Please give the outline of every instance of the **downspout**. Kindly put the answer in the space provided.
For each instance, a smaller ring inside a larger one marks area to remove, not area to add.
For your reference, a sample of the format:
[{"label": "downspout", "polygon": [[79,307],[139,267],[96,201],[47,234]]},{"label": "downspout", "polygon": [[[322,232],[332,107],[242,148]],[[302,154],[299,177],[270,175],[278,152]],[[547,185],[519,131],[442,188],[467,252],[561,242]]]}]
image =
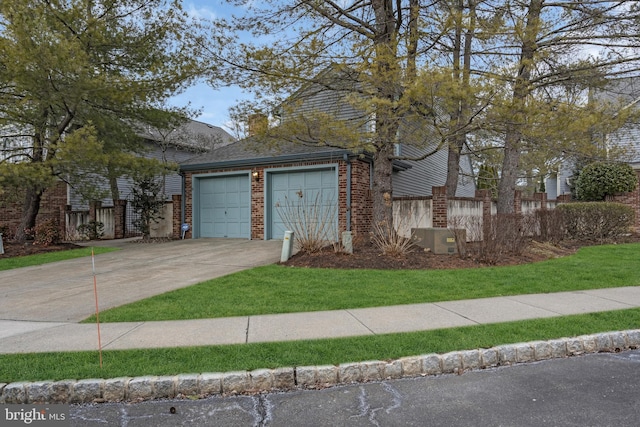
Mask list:
[{"label": "downspout", "polygon": [[186,195],[186,181],[185,172],[183,171],[179,171],[179,175],[181,176],[181,221],[180,227],[181,226],[185,223]]},{"label": "downspout", "polygon": [[351,202],[352,180],[352,166],[351,161],[348,154],[344,154],[344,160],[346,163],[347,168],[346,172],[347,176],[347,187],[346,204],[347,208],[346,213],[346,231],[351,231]]}]

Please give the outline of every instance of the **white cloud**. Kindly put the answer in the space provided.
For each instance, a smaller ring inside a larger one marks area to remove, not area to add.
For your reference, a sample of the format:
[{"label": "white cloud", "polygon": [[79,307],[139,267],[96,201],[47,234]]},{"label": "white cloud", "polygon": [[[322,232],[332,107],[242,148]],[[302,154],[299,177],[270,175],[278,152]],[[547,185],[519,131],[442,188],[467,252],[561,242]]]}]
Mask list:
[{"label": "white cloud", "polygon": [[192,18],[204,20],[214,20],[218,18],[218,14],[214,10],[207,6],[201,5],[197,5],[192,2],[184,3],[184,7],[186,11]]}]

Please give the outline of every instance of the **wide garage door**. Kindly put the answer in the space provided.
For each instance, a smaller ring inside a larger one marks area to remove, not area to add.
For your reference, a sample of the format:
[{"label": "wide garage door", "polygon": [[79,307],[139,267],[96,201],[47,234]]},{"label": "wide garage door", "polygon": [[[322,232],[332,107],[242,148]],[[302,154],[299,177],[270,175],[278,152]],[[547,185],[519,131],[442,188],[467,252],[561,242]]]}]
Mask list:
[{"label": "wide garage door", "polygon": [[282,172],[275,172],[269,173],[269,193],[270,222],[266,238],[282,239],[286,230],[290,229],[287,222],[292,220],[313,223],[318,221],[322,222],[333,239],[337,239],[338,215],[337,205],[338,201],[338,194],[337,175],[335,167],[328,168]]},{"label": "wide garage door", "polygon": [[248,174],[240,175],[200,178],[198,187],[199,207],[199,237],[218,237],[241,238],[250,238],[250,183]]}]

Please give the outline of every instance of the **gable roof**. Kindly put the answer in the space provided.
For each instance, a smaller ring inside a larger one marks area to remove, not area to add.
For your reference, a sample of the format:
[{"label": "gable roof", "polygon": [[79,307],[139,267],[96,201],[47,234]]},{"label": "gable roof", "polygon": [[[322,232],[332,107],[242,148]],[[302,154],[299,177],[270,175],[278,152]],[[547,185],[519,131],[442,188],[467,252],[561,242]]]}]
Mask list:
[{"label": "gable roof", "polygon": [[287,163],[308,160],[341,160],[347,156],[351,157],[355,155],[348,150],[322,146],[311,146],[293,143],[282,143],[275,147],[259,145],[254,138],[247,138],[196,156],[180,164],[180,169],[185,171],[218,168],[223,168]]},{"label": "gable roof", "polygon": [[222,128],[196,120],[189,120],[163,137],[156,129],[148,128],[139,130],[139,135],[146,139],[160,143],[165,143],[181,148],[194,149],[200,151],[209,151],[215,148],[227,145],[235,141],[233,137]]},{"label": "gable roof", "polygon": [[600,102],[607,102],[620,105],[623,108],[628,108],[640,103],[640,78],[634,77],[627,77],[625,78],[613,79],[607,82],[606,86],[602,88],[594,90],[592,94],[593,99]]}]

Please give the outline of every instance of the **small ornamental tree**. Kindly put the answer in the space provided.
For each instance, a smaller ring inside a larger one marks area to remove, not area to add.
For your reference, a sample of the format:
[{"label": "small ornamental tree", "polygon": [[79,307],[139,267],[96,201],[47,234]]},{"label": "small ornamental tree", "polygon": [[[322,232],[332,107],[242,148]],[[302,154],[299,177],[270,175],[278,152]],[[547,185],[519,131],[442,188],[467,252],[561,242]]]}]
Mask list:
[{"label": "small ornamental tree", "polygon": [[151,223],[162,218],[162,211],[165,201],[162,193],[162,183],[154,176],[139,176],[134,181],[135,186],[131,189],[133,198],[131,203],[134,210],[140,215],[138,219],[134,220],[133,224],[143,235],[143,239],[150,239]]},{"label": "small ornamental tree", "polygon": [[582,201],[603,201],[607,196],[619,193],[632,191],[636,189],[638,182],[637,175],[630,165],[626,164],[618,163],[594,162],[584,167],[580,172],[575,182],[576,192],[576,197]]},{"label": "small ornamental tree", "polygon": [[485,189],[490,190],[490,193],[493,198],[497,198],[497,186],[499,179],[497,169],[493,166],[484,165],[480,165],[477,181],[477,189],[481,190]]}]

